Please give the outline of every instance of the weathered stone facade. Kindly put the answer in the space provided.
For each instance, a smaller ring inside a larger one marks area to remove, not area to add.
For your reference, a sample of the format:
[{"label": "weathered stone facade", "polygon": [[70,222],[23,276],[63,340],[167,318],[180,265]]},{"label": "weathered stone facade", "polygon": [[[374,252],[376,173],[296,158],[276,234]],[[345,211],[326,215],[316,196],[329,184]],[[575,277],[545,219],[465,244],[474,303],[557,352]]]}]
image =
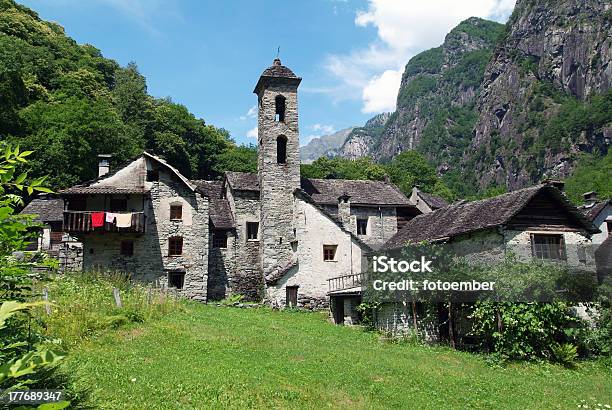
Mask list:
[{"label": "weathered stone facade", "polygon": [[[362,273],[367,253],[393,236],[398,230],[398,209],[411,216],[420,213],[395,186],[383,181],[355,181],[302,179],[300,174],[297,88],[301,80],[278,60],[261,75],[255,89],[258,101],[258,174],[227,172],[222,181],[190,181],[161,159],[147,153],[112,174],[108,174],[108,157],[104,157],[104,168],[97,180],[73,187],[63,192],[72,226],[83,245],[83,269],[109,269],[128,272],[136,279],[162,286],[178,287],[184,295],[200,300],[219,300],[235,294],[253,301],[265,301],[284,307],[289,301],[299,307],[316,309],[329,307],[329,278]],[[121,212],[137,212],[144,222],[133,230],[83,227],[83,213],[116,211],[117,203],[121,203]],[[181,251],[170,251],[170,239],[182,238]],[[171,210],[177,207],[181,209],[179,218]]]},{"label": "weathered stone facade", "polygon": [[[281,75],[275,75],[267,70],[262,75],[254,91],[258,97],[258,175],[260,190],[260,240],[262,244],[260,248],[261,262],[264,275],[287,263],[292,257],[291,243],[295,238],[292,226],[293,192],[300,187],[300,167],[297,88],[301,80],[288,69]],[[276,59],[272,68],[281,67],[280,60]]]},{"label": "weathered stone facade", "polygon": [[[207,292],[208,266],[208,198],[196,193],[193,187],[177,176],[175,171],[153,157],[144,155],[113,175],[87,187],[65,192],[68,212],[77,199],[85,206],[83,212],[108,211],[108,204],[114,201],[125,202],[127,211],[144,213],[145,226],[142,232],[111,232],[104,229],[95,229],[74,233],[81,242],[83,250],[83,269],[115,270],[130,273],[133,278],[167,288],[169,275],[173,273],[184,276],[181,293],[188,297],[205,301]],[[178,255],[169,255],[169,240],[174,237],[182,237],[182,252]],[[170,206],[181,205],[181,219],[170,219]],[[124,242],[131,242],[131,255],[121,251]],[[147,173],[156,173],[155,181],[145,181]],[[133,193],[136,188],[141,189],[141,193]]]}]

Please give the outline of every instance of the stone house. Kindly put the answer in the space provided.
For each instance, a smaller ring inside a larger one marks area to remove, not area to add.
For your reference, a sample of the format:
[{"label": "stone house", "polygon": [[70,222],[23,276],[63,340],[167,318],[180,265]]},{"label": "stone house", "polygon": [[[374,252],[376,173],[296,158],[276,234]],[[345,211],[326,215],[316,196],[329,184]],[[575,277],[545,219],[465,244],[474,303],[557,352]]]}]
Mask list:
[{"label": "stone house", "polygon": [[587,219],[599,228],[600,232],[593,235],[592,239],[598,273],[600,280],[612,273],[612,200],[597,200],[597,192],[586,192],[584,196],[585,203],[580,208],[584,213]]},{"label": "stone house", "polygon": [[413,187],[411,194],[409,198],[412,203],[423,213],[428,213],[441,208],[448,206],[448,203],[443,199],[434,195],[422,191],[417,187]]},{"label": "stone house", "polygon": [[[591,240],[592,235],[600,231],[567,198],[556,185],[545,183],[482,200],[470,202],[459,202],[412,219],[380,249],[389,252],[401,248],[408,243],[418,243],[423,241],[447,244],[457,256],[465,257],[469,260],[493,262],[503,260],[508,253],[512,253],[520,261],[535,259],[563,262],[580,270],[595,272],[595,263]],[[394,304],[385,304],[377,316],[377,326],[381,329],[394,333],[413,327],[411,313],[401,306]]]},{"label": "stone house", "polygon": [[55,196],[47,194],[40,194],[26,205],[20,214],[35,215],[33,222],[39,224],[41,228],[36,228],[38,234],[36,240],[32,241],[27,247],[26,251],[42,251],[53,254],[56,254],[59,250],[63,235],[62,225],[63,221],[63,200]]},{"label": "stone house", "polygon": [[[197,192],[197,186],[160,158],[146,152],[111,174],[107,158],[102,158],[97,179],[60,191],[60,195],[64,200],[63,229],[82,244],[82,269],[106,269],[129,272],[134,279],[180,289],[187,297],[206,301],[208,272],[209,199]],[[97,227],[93,217],[101,213],[103,218]]]},{"label": "stone house", "polygon": [[266,300],[274,305],[319,308],[329,306],[329,280],[340,277],[352,277],[363,271],[367,253],[381,246],[410,220],[421,212],[397,187],[387,182],[305,179],[300,174],[297,92],[301,79],[277,59],[262,74],[254,89],[258,102],[258,173],[226,172],[220,181],[188,180],[164,160],[148,152],[110,172],[110,157],[100,157],[99,178],[60,191],[63,202],[63,229],[82,244],[82,269],[108,269],[129,272],[135,279],[177,289],[186,296],[200,300],[219,300],[231,294],[240,294],[251,300]]}]

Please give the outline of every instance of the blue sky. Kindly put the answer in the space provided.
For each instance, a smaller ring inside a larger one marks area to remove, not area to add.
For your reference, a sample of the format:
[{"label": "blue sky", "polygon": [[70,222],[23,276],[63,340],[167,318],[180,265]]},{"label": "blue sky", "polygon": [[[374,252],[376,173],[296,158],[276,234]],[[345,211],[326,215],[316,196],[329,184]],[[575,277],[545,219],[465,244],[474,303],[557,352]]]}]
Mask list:
[{"label": "blue sky", "polygon": [[38,12],[43,19],[58,22],[78,43],[90,43],[123,65],[134,60],[147,79],[149,93],[158,97],[168,96],[211,124],[228,130],[238,143],[255,143],[256,128],[254,87],[261,72],[272,63],[279,45],[281,60],[303,79],[299,94],[300,132],[302,145],[315,137],[354,125],[360,125],[377,113],[393,110],[403,67],[410,57],[421,51],[439,45],[448,31],[465,18],[476,16],[505,22],[514,4],[514,0],[345,0],[262,1],[246,0],[218,1],[169,0],[17,0]]}]

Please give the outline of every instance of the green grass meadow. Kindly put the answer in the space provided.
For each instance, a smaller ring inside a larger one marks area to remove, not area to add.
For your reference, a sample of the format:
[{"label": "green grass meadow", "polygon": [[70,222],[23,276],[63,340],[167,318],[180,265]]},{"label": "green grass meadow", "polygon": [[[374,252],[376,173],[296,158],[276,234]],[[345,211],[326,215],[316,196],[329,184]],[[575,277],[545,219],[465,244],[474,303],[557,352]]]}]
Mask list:
[{"label": "green grass meadow", "polygon": [[585,403],[591,408],[612,404],[612,370],[602,362],[584,362],[571,369],[549,364],[512,364],[502,367],[489,365],[483,357],[450,349],[384,342],[376,334],[356,328],[335,326],[327,322],[326,314],[220,307],[184,302],[184,308],[169,313],[158,319],[109,331],[72,349],[62,368],[70,376],[73,390],[81,394],[79,406],[106,409],[296,408],[464,408],[569,409]]}]

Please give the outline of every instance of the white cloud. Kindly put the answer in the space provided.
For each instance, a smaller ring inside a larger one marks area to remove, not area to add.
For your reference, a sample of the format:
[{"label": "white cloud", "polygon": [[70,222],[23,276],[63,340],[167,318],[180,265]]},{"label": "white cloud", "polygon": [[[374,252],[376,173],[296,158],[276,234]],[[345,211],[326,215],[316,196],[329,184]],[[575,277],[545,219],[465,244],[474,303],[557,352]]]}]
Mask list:
[{"label": "white cloud", "polygon": [[402,74],[402,70],[386,70],[382,75],[373,77],[363,89],[362,94],[363,104],[362,113],[371,113],[390,112],[395,110],[396,104],[396,96],[401,80]]},{"label": "white cloud", "polygon": [[257,115],[257,105],[252,105],[254,106],[250,107],[246,114],[242,116],[240,116],[240,120],[244,120],[243,121],[248,119],[255,118]]},{"label": "white cloud", "polygon": [[318,124],[314,124],[311,128],[313,131],[318,132],[321,134],[330,134],[335,132],[335,130],[334,126],[330,125]]},{"label": "white cloud", "polygon": [[257,139],[258,137],[258,129],[256,126],[248,131],[246,135],[248,138],[252,138]]},{"label": "white cloud", "polygon": [[369,0],[367,9],[357,11],[355,21],[358,27],[374,27],[377,32],[377,39],[365,47],[340,55],[328,55],[323,66],[332,76],[341,81],[341,85],[333,88],[319,88],[319,92],[327,92],[336,99],[344,98],[355,99],[361,98],[363,102],[362,112],[383,112],[394,106],[399,83],[399,79],[405,65],[412,56],[424,50],[441,45],[446,34],[461,21],[473,16],[505,21],[513,8],[515,0],[428,0],[424,1],[414,0],[399,1],[395,0]]}]

